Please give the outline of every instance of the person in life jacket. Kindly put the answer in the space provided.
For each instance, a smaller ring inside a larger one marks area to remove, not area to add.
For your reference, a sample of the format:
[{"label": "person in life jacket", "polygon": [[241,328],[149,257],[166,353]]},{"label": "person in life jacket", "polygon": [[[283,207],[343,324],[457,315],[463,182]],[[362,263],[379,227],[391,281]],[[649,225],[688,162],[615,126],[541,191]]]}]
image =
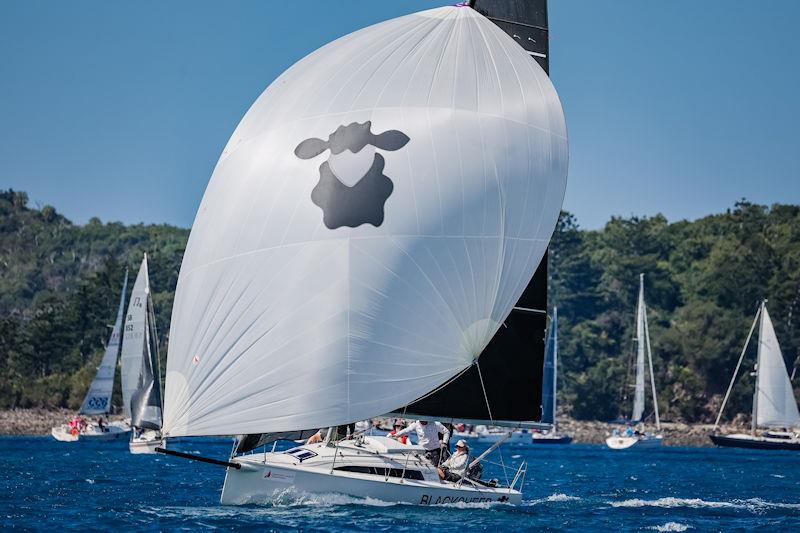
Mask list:
[{"label": "person in life jacket", "polygon": [[[387,435],[391,437],[395,437],[397,433],[403,429],[405,425],[402,419],[396,419],[393,426],[394,429]],[[403,435],[399,437],[396,439],[403,444],[408,444],[408,435]]]}]

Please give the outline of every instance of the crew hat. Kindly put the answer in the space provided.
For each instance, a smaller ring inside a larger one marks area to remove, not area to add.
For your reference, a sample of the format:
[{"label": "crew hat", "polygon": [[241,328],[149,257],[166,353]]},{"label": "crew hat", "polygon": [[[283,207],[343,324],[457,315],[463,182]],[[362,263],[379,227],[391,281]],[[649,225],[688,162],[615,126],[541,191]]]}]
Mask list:
[{"label": "crew hat", "polygon": [[466,447],[467,445],[466,441],[463,439],[459,439],[456,443],[456,447]]}]

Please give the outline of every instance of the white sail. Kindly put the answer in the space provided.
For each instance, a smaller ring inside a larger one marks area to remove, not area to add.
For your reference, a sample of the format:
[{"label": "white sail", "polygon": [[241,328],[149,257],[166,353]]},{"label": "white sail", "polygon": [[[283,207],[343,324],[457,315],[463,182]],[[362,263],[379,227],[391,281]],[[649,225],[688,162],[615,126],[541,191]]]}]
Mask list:
[{"label": "white sail", "polygon": [[785,427],[793,427],[800,426],[800,416],[781,350],[766,305],[763,304],[759,332],[756,403],[756,426]]},{"label": "white sail", "polygon": [[637,350],[635,384],[634,405],[631,420],[636,421],[642,420],[645,406],[645,349],[646,345],[645,332],[645,311],[643,274],[640,274],[640,284],[637,308],[636,329],[636,342]]},{"label": "white sail", "polygon": [[94,380],[88,391],[79,413],[89,415],[104,414],[110,412],[115,373],[120,349],[120,335],[128,276],[126,272],[121,293],[117,316],[100,365]]},{"label": "white sail", "polygon": [[346,423],[392,411],[425,394],[473,364],[515,304],[543,256],[562,205],[567,173],[567,139],[562,107],[547,75],[510,36],[472,9],[454,5],[387,21],[341,38],[295,64],[268,87],[239,124],[217,164],[196,217],[181,268],[171,323],[165,394],[164,433],[170,436],[281,432]]},{"label": "white sail", "polygon": [[121,353],[121,364],[122,392],[125,417],[131,418],[131,401],[137,389],[142,366],[143,355],[147,349],[147,336],[146,336],[149,287],[149,281],[146,254],[142,261],[134,284],[125,318],[124,329],[124,335]]}]

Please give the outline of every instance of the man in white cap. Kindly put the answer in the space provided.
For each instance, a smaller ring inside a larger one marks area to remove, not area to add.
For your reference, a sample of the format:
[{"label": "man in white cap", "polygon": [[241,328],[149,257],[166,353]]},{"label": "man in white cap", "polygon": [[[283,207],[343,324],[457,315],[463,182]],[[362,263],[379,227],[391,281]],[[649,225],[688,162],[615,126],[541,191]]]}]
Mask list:
[{"label": "man in white cap", "polygon": [[469,450],[465,440],[461,439],[456,442],[456,452],[443,462],[438,469],[438,474],[441,480],[456,482],[464,476],[468,466]]},{"label": "man in white cap", "polygon": [[[450,432],[447,427],[437,421],[429,422],[425,420],[418,420],[401,430],[393,433],[390,438],[399,438],[413,431],[417,433],[417,443],[426,450],[425,455],[434,465],[438,466],[440,462],[442,450],[446,448],[450,436]],[[439,438],[439,434],[443,435],[442,441]]]}]

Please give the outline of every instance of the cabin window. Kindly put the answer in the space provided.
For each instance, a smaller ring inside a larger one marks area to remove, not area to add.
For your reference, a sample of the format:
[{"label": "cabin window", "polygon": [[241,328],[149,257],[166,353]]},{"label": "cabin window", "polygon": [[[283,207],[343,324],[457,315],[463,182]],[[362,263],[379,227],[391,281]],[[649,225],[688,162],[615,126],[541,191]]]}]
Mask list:
[{"label": "cabin window", "polygon": [[336,467],[335,470],[382,476],[386,476],[388,470],[388,477],[401,478],[415,480],[424,480],[424,477],[420,471],[407,469],[403,474],[403,469],[395,468],[385,469],[387,468],[364,466],[343,466],[341,467]]}]

